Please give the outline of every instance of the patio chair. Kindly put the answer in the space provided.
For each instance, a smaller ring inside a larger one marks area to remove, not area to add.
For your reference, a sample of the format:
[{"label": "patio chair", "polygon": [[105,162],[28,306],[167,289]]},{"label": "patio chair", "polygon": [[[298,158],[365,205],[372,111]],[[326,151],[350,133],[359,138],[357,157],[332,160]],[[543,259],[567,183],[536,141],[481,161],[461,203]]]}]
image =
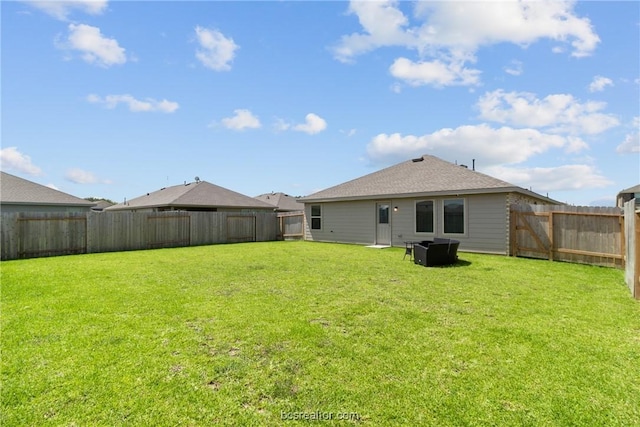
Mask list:
[{"label": "patio chair", "polygon": [[414,245],[414,263],[427,267],[434,266],[453,264],[457,261],[457,251],[460,241],[447,239],[439,239],[439,241],[429,242],[422,242],[419,244]]}]

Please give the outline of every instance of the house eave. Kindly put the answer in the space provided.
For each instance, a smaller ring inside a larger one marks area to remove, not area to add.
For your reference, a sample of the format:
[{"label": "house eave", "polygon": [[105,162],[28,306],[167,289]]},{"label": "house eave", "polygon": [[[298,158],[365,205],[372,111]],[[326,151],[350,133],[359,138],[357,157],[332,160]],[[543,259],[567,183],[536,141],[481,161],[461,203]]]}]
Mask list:
[{"label": "house eave", "polygon": [[67,203],[45,202],[30,202],[24,201],[26,202],[18,201],[0,201],[0,206],[4,205],[8,205],[17,206],[15,205],[24,206],[41,206],[64,207],[93,207],[97,205],[91,202],[83,203]]},{"label": "house eave", "polygon": [[168,209],[177,210],[209,209],[251,209],[258,210],[271,211],[275,208],[268,206],[260,207],[262,206],[226,205],[200,205],[196,204],[192,205],[188,204],[157,204],[153,205],[128,205],[114,206],[104,209],[110,211],[135,210],[164,208]]},{"label": "house eave", "polygon": [[357,196],[333,197],[314,197],[312,196],[300,198],[299,201],[306,204],[313,203],[373,200],[395,199],[410,198],[433,197],[459,196],[483,194],[509,193],[514,192],[519,193],[555,204],[562,204],[562,203],[520,187],[513,186],[511,187],[485,188],[473,189],[465,189],[438,191],[406,193],[382,194],[361,195]]}]

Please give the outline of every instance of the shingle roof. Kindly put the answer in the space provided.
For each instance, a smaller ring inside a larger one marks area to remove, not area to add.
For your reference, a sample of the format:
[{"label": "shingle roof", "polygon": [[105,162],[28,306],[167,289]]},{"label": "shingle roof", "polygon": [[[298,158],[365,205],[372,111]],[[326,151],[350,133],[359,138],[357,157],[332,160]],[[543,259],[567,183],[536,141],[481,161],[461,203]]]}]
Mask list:
[{"label": "shingle roof", "polygon": [[54,205],[79,206],[92,206],[96,204],[94,203],[68,194],[4,172],[0,172],[0,202],[4,204]]},{"label": "shingle roof", "polygon": [[636,193],[640,192],[640,184],[620,191],[619,194],[628,193]]},{"label": "shingle roof", "polygon": [[430,155],[425,155],[420,158],[409,160],[301,198],[302,202],[330,200],[351,200],[381,197],[407,197],[415,195],[432,195],[465,194],[489,192],[516,191],[543,198],[544,197],[509,183],[459,165],[451,163]]},{"label": "shingle roof", "polygon": [[110,207],[104,210],[124,210],[160,207],[189,208],[240,208],[263,209],[273,209],[272,205],[205,181],[198,181],[164,188]]},{"label": "shingle roof", "polygon": [[100,200],[95,202],[95,207],[94,205],[93,209],[98,210],[103,210],[109,207],[114,205],[114,204],[105,200]]},{"label": "shingle roof", "polygon": [[276,207],[282,211],[293,211],[304,210],[304,204],[299,202],[298,203],[298,198],[291,196],[281,192],[273,192],[260,195],[255,197],[257,199],[270,204]]}]

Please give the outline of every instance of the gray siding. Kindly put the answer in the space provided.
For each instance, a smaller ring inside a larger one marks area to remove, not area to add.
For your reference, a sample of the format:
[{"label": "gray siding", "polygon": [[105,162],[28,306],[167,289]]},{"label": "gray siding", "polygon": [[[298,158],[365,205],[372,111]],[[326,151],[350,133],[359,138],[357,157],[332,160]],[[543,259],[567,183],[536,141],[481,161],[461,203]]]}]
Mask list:
[{"label": "gray siding", "polygon": [[[508,248],[508,209],[507,196],[504,192],[496,194],[418,198],[391,199],[391,221],[392,245],[402,247],[405,241],[431,240],[435,237],[447,237],[460,240],[460,251],[481,252],[507,254]],[[322,205],[322,230],[310,230],[310,203],[305,205],[305,236],[308,240],[366,244],[373,244],[375,240],[376,220],[376,200],[368,201],[334,202],[317,203]],[[444,199],[461,198],[465,199],[466,218],[464,235],[444,235],[443,230],[442,208]],[[415,233],[415,202],[421,200],[433,200],[435,204],[434,233]]]},{"label": "gray siding", "polygon": [[506,194],[490,194],[492,195],[474,196],[469,196],[469,235],[466,240],[461,239],[461,249],[474,252],[484,252],[504,254],[508,254],[508,208]]},{"label": "gray siding", "polygon": [[[391,205],[398,208],[397,212],[392,212],[393,246],[404,246],[405,241],[431,240],[435,237],[443,237],[452,238],[460,241],[460,250],[475,252],[483,252],[503,254],[507,253],[508,206],[505,194],[490,194],[486,195],[473,195],[452,197],[402,199],[394,200]],[[466,219],[465,223],[466,233],[462,235],[444,235],[443,230],[442,204],[444,199],[461,198],[465,199]],[[435,206],[434,233],[415,233],[415,202],[421,200],[434,200]]]},{"label": "gray siding", "polygon": [[[335,242],[365,244],[373,244],[375,240],[375,234],[376,208],[375,201],[355,201],[351,202],[342,202],[307,204],[305,206],[305,238],[309,240],[329,242]],[[310,226],[311,222],[311,205],[322,205],[322,230],[311,230]]]}]

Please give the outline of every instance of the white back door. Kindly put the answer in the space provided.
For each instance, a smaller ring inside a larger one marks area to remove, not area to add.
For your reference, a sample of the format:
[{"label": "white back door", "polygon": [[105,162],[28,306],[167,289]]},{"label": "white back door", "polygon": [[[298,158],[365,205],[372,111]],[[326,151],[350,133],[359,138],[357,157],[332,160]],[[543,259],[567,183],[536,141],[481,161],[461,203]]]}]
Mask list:
[{"label": "white back door", "polygon": [[390,207],[390,203],[384,202],[377,202],[376,205],[376,245],[391,245],[391,223],[390,218],[391,212]]}]

